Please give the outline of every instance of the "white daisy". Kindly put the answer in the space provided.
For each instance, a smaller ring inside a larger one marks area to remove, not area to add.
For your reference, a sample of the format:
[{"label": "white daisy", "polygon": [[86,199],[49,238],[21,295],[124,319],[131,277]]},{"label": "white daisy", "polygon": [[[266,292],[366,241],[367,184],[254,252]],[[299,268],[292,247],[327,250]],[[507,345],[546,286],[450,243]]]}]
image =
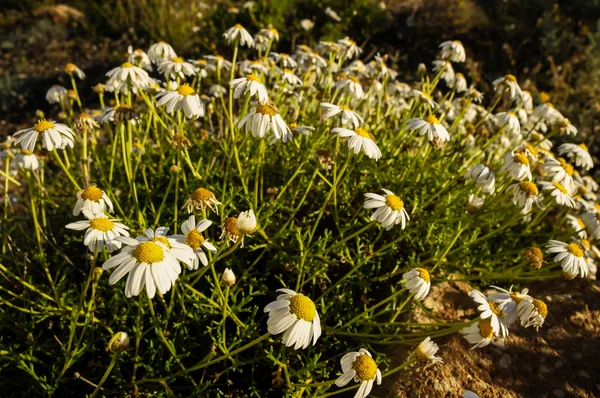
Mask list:
[{"label": "white daisy", "polygon": [[121,242],[114,239],[120,236],[129,236],[128,227],[120,223],[115,219],[111,219],[103,213],[92,213],[83,209],[83,213],[87,220],[79,221],[65,225],[65,228],[80,231],[86,229],[83,243],[85,244],[92,253],[99,252],[105,247],[109,253],[121,248]]},{"label": "white daisy", "polygon": [[413,268],[408,272],[404,273],[402,278],[406,282],[405,286],[409,291],[410,293],[415,294],[415,300],[422,300],[426,297],[429,292],[431,285],[429,272],[423,268]]},{"label": "white daisy", "polygon": [[314,346],[321,334],[321,330],[320,319],[314,303],[311,299],[290,289],[278,289],[277,292],[283,293],[278,296],[276,301],[270,303],[264,308],[264,312],[269,313],[268,326],[268,332],[274,335],[284,332],[282,342],[289,347],[294,346],[295,350],[307,348],[311,341]]},{"label": "white daisy", "polygon": [[417,99],[420,103],[425,104],[431,108],[435,108],[439,105],[434,101],[433,100],[429,94],[416,89],[412,89],[411,91],[411,95]]},{"label": "white daisy", "polygon": [[554,258],[554,262],[560,262],[563,271],[572,275],[580,275],[583,279],[589,274],[589,268],[585,258],[585,248],[577,242],[567,243],[555,240],[550,240],[546,247],[546,253],[557,254]]},{"label": "white daisy", "polygon": [[306,31],[312,30],[315,24],[314,23],[314,22],[308,19],[302,19],[304,20],[300,21],[301,27]]},{"label": "white daisy", "polygon": [[455,73],[453,68],[451,64],[445,61],[435,60],[433,63],[433,71],[437,73],[441,72],[440,78],[450,87],[454,86],[455,80]]},{"label": "white daisy", "polygon": [[546,123],[550,124],[554,124],[554,123],[559,121],[564,118],[560,112],[550,103],[546,102],[539,105],[535,108],[532,115],[532,119],[537,122],[541,120]]},{"label": "white daisy", "polygon": [[478,321],[469,326],[459,331],[463,336],[469,343],[474,345],[471,349],[481,348],[489,345],[493,341],[494,337],[494,331],[491,325],[490,319],[485,319]]},{"label": "white daisy", "polygon": [[252,37],[244,27],[240,24],[236,24],[236,25],[227,30],[223,35],[228,44],[232,44],[234,41],[239,40],[239,42],[242,46],[246,46],[250,48],[254,47],[255,43]]},{"label": "white daisy", "polygon": [[506,290],[496,286],[491,286],[495,289],[499,291],[499,293],[494,293],[487,296],[488,300],[494,301],[505,317],[503,319],[507,326],[512,325],[517,320],[518,314],[517,307],[520,302],[529,297],[528,294],[528,289],[524,289],[520,292],[510,290]]},{"label": "white daisy", "polygon": [[541,325],[542,326],[548,313],[547,306],[543,301],[529,297],[518,304],[518,312],[521,325],[525,327],[535,326],[537,331]]},{"label": "white daisy", "polygon": [[348,37],[346,37],[337,41],[338,44],[342,46],[345,50],[344,54],[344,58],[348,60],[354,58],[359,57],[363,51],[356,43],[356,42]]},{"label": "white daisy", "polygon": [[454,87],[455,90],[460,93],[468,90],[468,87],[466,79],[463,74],[459,72],[455,74]]},{"label": "white daisy", "polygon": [[480,197],[477,197],[473,194],[469,194],[468,200],[466,208],[467,212],[472,213],[476,213],[482,208],[485,203],[485,199]]},{"label": "white daisy", "polygon": [[382,381],[382,375],[371,355],[370,352],[363,348],[357,352],[349,352],[342,357],[340,362],[343,374],[335,381],[336,386],[342,387],[348,384],[353,378],[355,382],[361,383],[353,398],[364,398],[369,395],[375,382],[380,385]]},{"label": "white daisy", "polygon": [[507,171],[510,176],[514,179],[520,181],[526,178],[530,180],[532,179],[529,160],[526,154],[518,151],[513,151],[506,154],[503,159],[503,164],[500,171],[501,173]]},{"label": "white daisy", "polygon": [[582,218],[574,216],[575,215],[568,214],[566,219],[566,223],[569,228],[575,233],[579,239],[587,239],[588,235],[586,229],[586,225]]},{"label": "white daisy", "polygon": [[364,207],[366,209],[377,209],[371,216],[371,221],[377,220],[386,230],[389,230],[396,225],[400,224],[401,229],[405,229],[406,223],[410,219],[402,200],[392,192],[386,189],[382,189],[385,193],[383,196],[375,193],[366,193]]},{"label": "white daisy", "polygon": [[438,345],[432,341],[430,337],[428,337],[424,340],[423,340],[415,350],[415,352],[419,358],[423,361],[430,361],[435,363],[440,362],[438,363],[443,363],[442,357],[436,357],[435,355],[439,349]]},{"label": "white daisy", "polygon": [[264,103],[268,102],[268,93],[266,88],[263,84],[260,78],[254,74],[250,74],[244,77],[231,80],[230,85],[233,92],[233,98],[239,98],[243,94],[249,93],[251,97],[257,94],[259,102]]},{"label": "white daisy", "polygon": [[204,56],[208,61],[208,62],[215,66],[216,69],[221,69],[230,70],[232,66],[232,63],[224,58],[223,56],[217,55],[216,56],[212,55],[208,55]]},{"label": "white daisy", "polygon": [[63,149],[68,146],[72,148],[74,145],[74,133],[67,125],[50,121],[41,118],[33,127],[20,130],[13,134],[14,137],[18,137],[14,143],[16,145],[21,144],[21,148],[29,151],[33,153],[39,134],[42,134],[42,146],[49,151],[53,151],[55,149]]},{"label": "white daisy", "polygon": [[457,40],[452,41],[445,41],[439,45],[442,59],[447,60],[454,62],[465,62],[466,56],[465,50],[461,42]]},{"label": "white daisy", "polygon": [[187,84],[183,84],[173,91],[168,91],[166,90],[159,93],[156,96],[158,106],[166,105],[166,111],[169,113],[180,110],[183,110],[187,118],[195,118],[204,116],[205,111],[204,106],[200,98],[192,87]]},{"label": "white daisy", "polygon": [[481,188],[483,193],[487,193],[492,194],[495,192],[495,175],[490,168],[483,164],[477,164],[469,169],[464,177],[473,181],[474,181],[475,185]]},{"label": "white daisy", "polygon": [[555,182],[539,181],[538,183],[543,190],[548,190],[552,191],[551,196],[555,198],[557,204],[571,208],[577,208],[577,204],[573,198],[569,190],[559,182]]},{"label": "white daisy", "polygon": [[217,206],[221,204],[216,198],[213,192],[207,189],[203,188],[197,188],[186,201],[182,207],[183,208],[187,208],[188,213],[192,213],[194,209],[204,211],[207,207],[218,215],[218,208]]},{"label": "white daisy", "polygon": [[450,140],[449,134],[447,130],[439,121],[435,115],[430,115],[425,118],[413,118],[409,119],[406,123],[406,129],[410,131],[418,130],[419,135],[427,135],[429,141],[433,142],[437,139],[441,140],[441,142],[445,142]]},{"label": "white daisy", "polygon": [[479,305],[477,308],[480,313],[480,319],[489,319],[494,332],[499,337],[508,337],[508,329],[504,319],[505,315],[497,303],[485,296],[484,294],[477,290],[472,290],[469,295]]},{"label": "white daisy", "polygon": [[78,67],[74,64],[72,63],[68,63],[65,67],[64,69],[67,74],[71,76],[75,76],[81,80],[85,79],[86,76],[84,72]]},{"label": "white daisy", "polygon": [[152,45],[151,45],[148,51],[148,56],[151,61],[156,64],[160,64],[164,61],[171,59],[177,56],[173,48],[167,43],[163,41],[160,41]]},{"label": "white daisy", "polygon": [[583,143],[578,145],[569,143],[563,143],[559,148],[559,154],[562,155],[566,154],[570,158],[575,160],[575,165],[581,167],[585,170],[589,170],[594,166],[592,158],[590,154],[587,146]]},{"label": "white daisy", "polygon": [[277,109],[274,105],[266,104],[259,104],[254,108],[243,118],[239,121],[238,126],[240,129],[245,126],[245,132],[251,132],[253,136],[260,138],[264,138],[270,130],[273,132],[273,138],[272,142],[279,140],[286,142],[292,138],[293,136],[290,129],[280,115]]},{"label": "white daisy", "polygon": [[295,75],[293,70],[291,69],[284,69],[282,75],[282,80],[292,86],[301,86],[303,83],[301,79],[297,76]]},{"label": "white daisy", "polygon": [[134,50],[132,46],[128,46],[128,62],[132,63],[138,67],[146,70],[151,72],[152,68],[151,61],[148,55],[144,50],[140,49],[136,49]]},{"label": "white daisy", "polygon": [[194,76],[196,71],[194,67],[191,63],[187,62],[181,57],[173,57],[172,59],[164,61],[159,64],[158,71],[163,74],[164,74],[166,78],[175,79],[179,78],[184,80],[186,76]]},{"label": "white daisy", "polygon": [[568,163],[562,158],[557,158],[547,157],[542,166],[543,171],[549,174],[552,178],[552,182],[556,182],[562,185],[572,193],[575,187],[573,179],[574,170],[573,166]]},{"label": "white daisy", "polygon": [[73,215],[76,216],[80,214],[84,210],[92,214],[103,213],[107,211],[111,213],[113,212],[113,205],[111,201],[104,191],[94,185],[91,185],[85,189],[78,191],[76,195],[77,197],[77,201],[73,210]]},{"label": "white daisy", "polygon": [[241,212],[238,216],[236,222],[236,227],[240,234],[245,235],[249,235],[255,232],[257,228],[257,220],[255,215],[252,209]]},{"label": "white daisy", "polygon": [[506,190],[507,194],[512,191],[513,195],[513,203],[522,208],[521,214],[528,214],[531,210],[534,203],[541,209],[544,210],[543,197],[539,192],[536,183],[529,181],[521,181],[521,182],[508,186]]},{"label": "white daisy", "polygon": [[39,167],[39,161],[38,157],[27,149],[23,149],[10,161],[10,167],[24,170],[33,171],[37,170]]},{"label": "white daisy", "polygon": [[355,99],[359,99],[363,98],[364,92],[360,82],[357,78],[353,77],[349,77],[336,82],[336,88],[341,90],[346,91]]},{"label": "white daisy", "polygon": [[493,81],[493,83],[495,90],[501,92],[501,93],[505,91],[509,93],[509,98],[512,100],[521,99],[522,95],[522,91],[518,84],[515,76],[511,74],[508,74],[503,77],[497,79]]},{"label": "white daisy", "polygon": [[67,97],[68,91],[65,87],[58,85],[54,85],[47,91],[46,95],[46,99],[48,103],[52,104],[56,103],[61,104]]},{"label": "white daisy", "polygon": [[125,62],[120,66],[112,69],[105,75],[109,78],[106,84],[108,86],[114,91],[128,93],[130,89],[135,93],[139,90],[145,89],[154,85],[154,82],[145,70],[129,62]]},{"label": "white daisy", "polygon": [[506,132],[513,137],[521,135],[521,128],[519,120],[516,114],[512,112],[501,112],[495,115],[497,122],[498,126],[503,127]]},{"label": "white daisy", "polygon": [[330,131],[341,138],[348,138],[348,146],[356,155],[362,150],[368,157],[377,161],[381,156],[381,152],[377,145],[376,145],[374,136],[367,129],[360,127],[358,127],[354,130],[343,128],[334,128]]},{"label": "white daisy", "polygon": [[320,105],[324,109],[323,118],[331,118],[336,115],[341,114],[342,125],[351,124],[355,128],[357,128],[365,122],[362,117],[348,107],[344,105],[339,106],[331,103],[321,102]]},{"label": "white daisy", "polygon": [[293,69],[297,68],[298,65],[296,61],[289,54],[281,53],[275,53],[273,52],[269,54],[269,57],[272,57],[276,63],[280,63],[283,68],[288,68]]},{"label": "white daisy", "polygon": [[182,223],[181,228],[183,235],[173,235],[173,238],[179,242],[188,246],[193,250],[196,256],[194,258],[189,269],[194,270],[198,269],[200,262],[204,266],[208,266],[208,259],[203,249],[216,253],[217,248],[204,238],[202,232],[212,225],[211,221],[205,219],[196,224],[194,215],[191,215],[188,219]]}]

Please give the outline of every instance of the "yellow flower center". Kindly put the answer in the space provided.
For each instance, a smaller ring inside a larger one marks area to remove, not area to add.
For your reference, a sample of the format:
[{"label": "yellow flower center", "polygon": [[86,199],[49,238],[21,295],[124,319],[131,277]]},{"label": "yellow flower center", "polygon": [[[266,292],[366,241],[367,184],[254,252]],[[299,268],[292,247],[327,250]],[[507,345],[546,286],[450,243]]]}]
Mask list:
[{"label": "yellow flower center", "polygon": [[517,80],[515,76],[511,74],[507,74],[506,76],[505,74],[505,80],[509,81],[510,82],[517,82]]},{"label": "yellow flower center", "polygon": [[367,381],[372,380],[375,378],[377,370],[377,366],[374,360],[369,356],[365,354],[361,354],[357,356],[352,366],[356,373],[356,377],[361,381]]},{"label": "yellow flower center", "polygon": [[312,322],[316,315],[316,308],[314,302],[309,298],[301,294],[295,294],[290,300],[290,304],[289,308],[291,313],[295,315],[299,318],[304,320],[308,322]]},{"label": "yellow flower center", "polygon": [[246,76],[246,79],[251,81],[255,81],[261,83],[262,83],[261,80],[257,75],[253,74],[250,74]]},{"label": "yellow flower center", "polygon": [[65,67],[65,71],[67,74],[71,74],[76,72],[77,71],[77,67],[76,65],[72,63],[68,63]]},{"label": "yellow flower center", "polygon": [[349,80],[351,80],[353,83],[360,84],[360,81],[355,77],[350,77]]},{"label": "yellow flower center", "polygon": [[237,227],[237,217],[230,217],[225,219],[223,223],[222,228],[226,235],[234,237],[240,235],[240,232]]},{"label": "yellow flower center", "polygon": [[418,274],[419,272],[419,277],[425,281],[426,282],[430,282],[430,276],[429,272],[425,269],[421,268],[417,268]]},{"label": "yellow flower center", "polygon": [[585,224],[581,218],[576,218],[576,220],[578,224],[581,229],[585,229],[586,228]]},{"label": "yellow flower center", "polygon": [[159,242],[166,246],[169,250],[171,247],[167,239],[163,236],[159,236],[154,238],[150,241],[157,242]]},{"label": "yellow flower center", "polygon": [[585,239],[581,239],[580,242],[588,249],[592,248],[591,247],[591,244],[589,240]]},{"label": "yellow flower center", "polygon": [[179,86],[177,90],[179,94],[183,96],[187,96],[195,94],[195,90],[187,84],[182,84],[184,85]]},{"label": "yellow flower center", "polygon": [[293,70],[288,68],[284,68],[284,73],[290,74],[294,74],[294,71]]},{"label": "yellow flower center", "polygon": [[401,211],[403,208],[404,204],[402,200],[397,196],[393,194],[388,194],[390,195],[386,195],[385,202],[386,200],[386,205],[395,211]]},{"label": "yellow flower center", "polygon": [[532,156],[537,157],[539,154],[537,150],[531,145],[529,144],[525,144],[524,146],[528,152],[530,152]]},{"label": "yellow flower center", "polygon": [[133,64],[129,62],[126,62],[121,65],[121,68],[133,68],[134,66]]},{"label": "yellow flower center", "polygon": [[294,128],[298,127],[297,123],[290,123],[289,125],[290,129],[294,129]]},{"label": "yellow flower center", "polygon": [[425,121],[430,124],[440,124],[439,120],[438,119],[435,115],[430,115],[425,118]]},{"label": "yellow flower center", "polygon": [[206,201],[215,198],[214,194],[209,190],[204,188],[198,188],[193,192],[191,196],[192,200],[197,201]]},{"label": "yellow flower center", "polygon": [[133,256],[141,263],[146,263],[150,264],[160,262],[164,259],[164,253],[163,248],[155,243],[151,242],[143,242],[136,246],[132,252]]},{"label": "yellow flower center", "polygon": [[534,196],[538,194],[538,189],[535,183],[528,181],[523,181],[519,183],[519,188],[529,196]]},{"label": "yellow flower center", "polygon": [[350,113],[351,109],[348,106],[344,105],[340,105],[342,106],[339,106],[340,110],[345,111],[349,111]]},{"label": "yellow flower center", "polygon": [[579,258],[583,257],[584,253],[584,248],[580,245],[576,243],[571,243],[567,245],[567,250],[573,255],[578,258]]},{"label": "yellow flower center", "polygon": [[540,100],[542,103],[546,103],[550,101],[550,95],[546,92],[542,91],[540,94]]},{"label": "yellow flower center", "polygon": [[580,146],[579,147],[583,149],[587,152],[589,152],[589,150],[587,146],[583,143],[582,143],[578,145]]},{"label": "yellow flower center", "polygon": [[533,298],[532,303],[534,307],[540,315],[544,318],[546,317],[548,313],[547,306],[544,302],[538,299],[534,299]]},{"label": "yellow flower center", "polygon": [[529,161],[526,155],[525,155],[521,153],[515,153],[513,156],[514,161],[517,163],[519,163],[526,166],[529,166]]},{"label": "yellow flower center", "polygon": [[90,220],[90,226],[91,228],[105,232],[113,229],[114,225],[114,223],[108,219],[106,218],[98,218]]},{"label": "yellow flower center", "polygon": [[204,241],[205,240],[203,236],[198,230],[194,229],[192,230],[186,234],[186,238],[185,243],[193,249],[196,249],[200,247]]},{"label": "yellow flower center", "polygon": [[493,329],[491,325],[491,321],[489,319],[485,319],[480,321],[478,327],[479,325],[479,332],[481,337],[485,339],[488,339],[493,337]]},{"label": "yellow flower center", "polygon": [[491,311],[496,315],[500,317],[504,316],[502,312],[496,303],[490,300],[488,303]]},{"label": "yellow flower center", "polygon": [[507,115],[517,118],[517,115],[513,112],[506,112]]},{"label": "yellow flower center", "polygon": [[34,128],[37,132],[41,133],[51,128],[54,128],[55,126],[53,123],[44,119],[40,119],[34,126]]},{"label": "yellow flower center", "polygon": [[564,186],[557,182],[554,182],[553,184],[555,188],[559,190],[562,193],[568,195],[568,191],[566,190]]},{"label": "yellow flower center", "polygon": [[573,166],[569,164],[563,158],[559,158],[556,160],[558,160],[565,171],[569,176],[572,176],[574,172],[574,170]]},{"label": "yellow flower center", "polygon": [[132,107],[127,105],[120,105],[115,108],[115,112],[120,113],[130,113],[134,111]]},{"label": "yellow flower center", "polygon": [[104,194],[104,192],[100,189],[94,186],[91,186],[81,191],[81,198],[92,201],[97,202],[101,199]]},{"label": "yellow flower center", "polygon": [[519,303],[523,301],[525,297],[520,294],[519,292],[515,291],[509,293],[513,301],[518,304]]},{"label": "yellow flower center", "polygon": [[275,107],[268,104],[261,104],[257,106],[256,111],[256,112],[264,115],[273,116],[277,115],[278,113],[277,109]]},{"label": "yellow flower center", "polygon": [[184,59],[181,57],[173,57],[171,61],[175,63],[180,63],[178,64],[184,63]]},{"label": "yellow flower center", "polygon": [[241,24],[237,24],[233,27],[236,29],[243,29],[243,26]]},{"label": "yellow flower center", "polygon": [[362,136],[360,137],[368,138],[374,141],[375,141],[375,138],[373,134],[372,134],[367,130],[363,128],[359,127],[358,126],[355,131],[357,135]]},{"label": "yellow flower center", "polygon": [[274,28],[270,27],[272,28],[268,28],[268,30],[272,33],[276,35],[278,34],[278,31]]}]

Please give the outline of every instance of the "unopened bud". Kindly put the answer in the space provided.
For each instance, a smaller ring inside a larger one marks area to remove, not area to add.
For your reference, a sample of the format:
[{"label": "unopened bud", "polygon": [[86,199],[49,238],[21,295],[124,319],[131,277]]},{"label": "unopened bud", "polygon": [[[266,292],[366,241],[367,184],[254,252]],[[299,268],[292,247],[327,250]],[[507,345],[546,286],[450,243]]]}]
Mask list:
[{"label": "unopened bud", "polygon": [[257,222],[256,217],[252,209],[247,211],[243,212],[238,216],[236,224],[237,228],[241,234],[249,235],[256,231],[257,226]]},{"label": "unopened bud", "polygon": [[418,66],[417,70],[419,75],[426,75],[427,73],[427,68],[425,64],[424,63],[420,63]]},{"label": "unopened bud", "polygon": [[223,285],[229,287],[233,286],[236,282],[236,277],[234,273],[229,268],[225,268],[221,278],[221,281]]},{"label": "unopened bud", "polygon": [[115,353],[119,353],[127,350],[130,341],[127,333],[119,331],[112,337],[107,346],[107,350]]}]

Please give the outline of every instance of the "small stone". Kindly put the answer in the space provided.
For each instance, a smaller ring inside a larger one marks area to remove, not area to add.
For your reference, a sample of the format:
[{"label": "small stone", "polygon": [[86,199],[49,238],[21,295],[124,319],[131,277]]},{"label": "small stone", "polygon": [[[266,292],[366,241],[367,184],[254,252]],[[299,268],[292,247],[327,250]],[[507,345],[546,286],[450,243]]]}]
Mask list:
[{"label": "small stone", "polygon": [[556,397],[560,398],[565,396],[565,395],[564,391],[558,389],[554,389],[553,391],[553,395]]},{"label": "small stone", "polygon": [[555,365],[556,368],[561,368],[563,366],[563,362],[562,361],[558,361]]},{"label": "small stone", "polygon": [[512,361],[510,356],[507,353],[500,358],[499,363],[502,368],[506,369],[510,367]]},{"label": "small stone", "polygon": [[550,371],[550,369],[545,365],[541,365],[540,368],[540,372],[543,373],[549,373]]}]

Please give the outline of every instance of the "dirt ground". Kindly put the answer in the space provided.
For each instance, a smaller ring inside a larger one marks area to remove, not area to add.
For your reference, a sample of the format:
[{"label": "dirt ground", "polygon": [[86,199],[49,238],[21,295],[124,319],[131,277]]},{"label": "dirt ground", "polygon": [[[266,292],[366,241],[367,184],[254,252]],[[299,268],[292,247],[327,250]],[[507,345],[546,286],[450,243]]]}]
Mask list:
[{"label": "dirt ground", "polygon": [[[444,360],[445,364],[432,364],[424,368],[408,370],[400,374],[386,397],[460,397],[465,389],[475,392],[482,398],[501,397],[600,397],[600,283],[596,281],[574,280],[570,281],[555,281],[530,285],[530,294],[545,301],[548,306],[549,313],[543,326],[537,333],[534,328],[512,327],[510,336],[503,342],[494,343],[482,349],[470,350],[470,346],[459,334],[437,341],[440,346],[439,354]],[[446,321],[459,321],[475,317],[476,307],[468,295],[471,288],[463,283],[450,284],[446,282],[434,286],[425,303],[427,307],[433,308],[433,314]],[[416,310],[414,317],[417,322],[430,322],[421,310]],[[394,355],[401,361],[406,354],[402,349],[397,349]]]}]

